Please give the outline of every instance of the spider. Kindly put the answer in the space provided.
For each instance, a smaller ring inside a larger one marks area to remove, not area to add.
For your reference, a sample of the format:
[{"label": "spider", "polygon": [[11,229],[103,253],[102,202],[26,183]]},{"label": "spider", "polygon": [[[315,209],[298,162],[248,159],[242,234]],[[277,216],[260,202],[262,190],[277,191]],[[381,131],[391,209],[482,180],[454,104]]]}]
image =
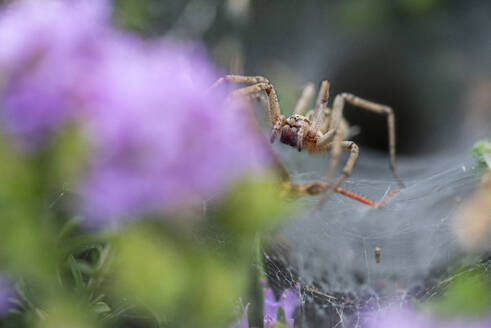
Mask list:
[{"label": "spider", "polygon": [[[271,144],[278,138],[283,143],[295,148],[299,151],[306,150],[310,153],[332,153],[331,161],[328,168],[326,181],[317,181],[301,184],[291,184],[287,170],[275,155],[275,158],[287,181],[286,185],[288,189],[295,192],[316,195],[325,192],[319,204],[322,205],[332,192],[337,192],[379,209],[397,190],[391,193],[378,203],[340,188],[341,184],[351,173],[359,154],[359,147],[352,141],[346,140],[349,136],[350,125],[343,117],[343,109],[346,102],[358,107],[379,114],[386,115],[388,126],[389,154],[390,158],[389,165],[400,186],[404,186],[395,171],[395,138],[394,115],[390,107],[369,101],[348,93],[341,93],[334,98],[332,109],[327,107],[329,95],[329,82],[325,80],[321,82],[314,109],[305,113],[307,105],[314,95],[314,85],[310,83],[306,85],[291,115],[287,119],[280,111],[277,94],[274,87],[266,77],[258,76],[226,75],[215,82],[209,89],[212,89],[223,83],[228,82],[246,84],[250,85],[233,91],[231,97],[255,96],[261,99],[260,95],[264,90],[268,99],[264,107],[269,117],[269,124],[272,129],[271,138]],[[341,176],[333,184],[331,181],[339,161],[342,150],[350,150],[350,155],[342,170]]]}]

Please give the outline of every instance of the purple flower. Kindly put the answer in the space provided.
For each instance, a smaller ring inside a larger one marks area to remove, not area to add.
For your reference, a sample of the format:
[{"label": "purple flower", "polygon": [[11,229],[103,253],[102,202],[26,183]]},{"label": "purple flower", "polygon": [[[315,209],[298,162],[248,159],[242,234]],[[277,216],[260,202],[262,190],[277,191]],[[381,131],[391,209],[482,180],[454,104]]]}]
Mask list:
[{"label": "purple flower", "polygon": [[430,316],[426,313],[421,312],[417,312],[413,309],[407,308],[390,308],[371,313],[366,314],[363,327],[366,328],[487,328],[491,327],[491,317],[483,320],[456,319],[439,320]]},{"label": "purple flower", "polygon": [[87,72],[97,57],[98,44],[103,40],[108,31],[106,27],[110,13],[105,1],[75,1],[19,1],[3,8],[0,14],[0,69],[1,117],[7,133],[15,136],[27,146],[33,146],[68,120],[75,118],[84,106],[87,93]]},{"label": "purple flower", "polygon": [[[299,291],[299,285],[297,284],[294,290],[290,289],[285,290],[277,301],[271,288],[263,288],[263,313],[264,317],[263,322],[263,327],[266,328],[273,327],[277,321],[278,311],[281,306],[285,314],[286,328],[294,328],[294,323],[293,314],[296,308],[300,304]],[[249,328],[247,314],[247,309],[249,305],[248,303],[240,320],[231,328]],[[267,281],[263,280],[260,282],[265,286]]]},{"label": "purple flower", "polygon": [[277,315],[280,304],[281,303],[277,302],[272,289],[268,288],[263,288],[263,302],[264,328],[272,327],[276,323],[277,319]]},{"label": "purple flower", "polygon": [[264,328],[272,327],[277,321],[278,310],[281,306],[285,314],[286,327],[290,328],[294,328],[294,321],[293,316],[295,309],[299,306],[300,302],[299,293],[299,287],[298,284],[294,290],[290,289],[285,290],[280,297],[278,301],[276,301],[273,291],[269,288],[263,288],[264,306],[263,310],[264,318]]},{"label": "purple flower", "polygon": [[248,316],[247,311],[250,304],[248,303],[245,307],[243,313],[243,314],[240,320],[234,324],[231,328],[249,328]]},{"label": "purple flower", "polygon": [[142,41],[117,30],[109,24],[110,11],[107,1],[91,0],[53,1],[48,2],[20,1],[4,8],[0,16],[0,96],[1,120],[7,133],[28,147],[35,146],[69,122],[82,123],[93,148],[92,157],[85,182],[81,189],[84,211],[90,224],[110,223],[125,219],[172,210],[196,200],[213,198],[228,186],[230,182],[264,163],[266,156],[261,148],[262,144],[248,123],[249,116],[243,105],[236,101],[224,102],[229,93],[223,87],[207,93],[218,74],[203,52],[194,45],[172,43],[165,40]]},{"label": "purple flower", "polygon": [[191,45],[176,44],[166,41],[159,44],[145,43],[126,37],[106,45],[104,62],[93,77],[98,93],[91,105],[93,119],[89,121],[89,130],[95,150],[88,180],[83,188],[84,206],[90,224],[109,223],[140,216],[175,209],[192,201],[214,197],[227,187],[230,181],[252,170],[265,160],[261,142],[248,123],[247,109],[237,102],[224,102],[228,94],[224,88],[211,92],[206,91],[218,76],[202,51]]},{"label": "purple flower", "polygon": [[294,328],[294,322],[293,315],[295,310],[299,305],[300,303],[298,287],[297,285],[295,290],[289,289],[284,291],[279,300],[280,305],[283,309],[285,314],[286,324],[288,328]]},{"label": "purple flower", "polygon": [[11,287],[5,279],[0,276],[0,317],[6,314],[9,309],[10,309],[11,305],[9,301],[9,300],[13,295],[13,291]]}]

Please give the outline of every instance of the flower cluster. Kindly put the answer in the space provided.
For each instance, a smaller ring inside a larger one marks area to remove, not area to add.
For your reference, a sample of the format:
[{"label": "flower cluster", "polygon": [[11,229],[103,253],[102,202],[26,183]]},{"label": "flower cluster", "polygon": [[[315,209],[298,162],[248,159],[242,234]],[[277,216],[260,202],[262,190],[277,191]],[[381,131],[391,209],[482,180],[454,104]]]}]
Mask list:
[{"label": "flower cluster", "polygon": [[143,212],[171,208],[176,204],[217,194],[233,178],[261,162],[260,145],[248,126],[239,104],[224,104],[225,90],[221,89],[207,94],[207,90],[216,78],[213,69],[199,50],[179,45],[167,44],[163,46],[140,44],[135,41],[131,43],[109,47],[106,61],[97,73],[97,88],[100,92],[93,107],[95,119],[91,121],[89,128],[96,144],[96,154],[84,192],[89,217],[104,220],[139,214]]},{"label": "flower cluster", "polygon": [[197,44],[179,44],[166,40],[143,41],[115,29],[110,23],[110,12],[105,1],[82,1],[19,2],[7,8],[0,18],[0,70],[3,83],[1,101],[3,128],[7,133],[33,148],[46,140],[68,122],[83,123],[93,150],[84,185],[80,187],[83,200],[83,211],[90,225],[99,225],[170,210],[197,199],[212,198],[226,188],[230,181],[253,170],[266,161],[268,156],[261,150],[261,143],[248,123],[243,104],[236,101],[225,102],[228,90],[219,88],[210,92],[206,91],[217,77],[217,72]]}]

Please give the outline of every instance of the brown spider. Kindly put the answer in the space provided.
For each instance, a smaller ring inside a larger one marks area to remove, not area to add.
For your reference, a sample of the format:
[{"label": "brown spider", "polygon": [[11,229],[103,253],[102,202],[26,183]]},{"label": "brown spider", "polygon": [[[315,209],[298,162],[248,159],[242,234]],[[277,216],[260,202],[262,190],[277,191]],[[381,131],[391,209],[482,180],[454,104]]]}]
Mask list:
[{"label": "brown spider", "polygon": [[[345,102],[349,103],[366,110],[381,114],[387,115],[389,138],[390,167],[399,184],[403,185],[395,171],[395,143],[394,114],[390,107],[365,100],[348,93],[343,93],[336,96],[331,109],[326,106],[329,96],[329,84],[327,80],[322,81],[315,104],[314,109],[303,115],[309,102],[314,94],[314,86],[311,82],[305,87],[296,105],[292,115],[287,118],[281,114],[276,91],[267,78],[257,76],[228,75],[221,78],[212,85],[211,90],[224,82],[243,83],[252,85],[233,91],[231,97],[259,95],[263,90],[269,98],[265,106],[269,116],[269,124],[272,129],[271,142],[272,144],[278,136],[280,141],[301,151],[305,149],[311,153],[322,153],[332,152],[332,158],[327,173],[327,181],[318,181],[302,184],[295,184],[287,183],[289,189],[299,193],[306,193],[314,195],[326,191],[321,200],[321,205],[332,192],[337,192],[377,208],[381,207],[394,192],[378,203],[340,188],[341,183],[350,175],[359,153],[359,147],[352,141],[344,140],[349,137],[349,124],[343,117],[343,109]],[[342,149],[350,151],[350,155],[342,171],[341,175],[334,184],[330,183],[339,161]],[[279,164],[289,181],[288,174],[281,163]]]}]

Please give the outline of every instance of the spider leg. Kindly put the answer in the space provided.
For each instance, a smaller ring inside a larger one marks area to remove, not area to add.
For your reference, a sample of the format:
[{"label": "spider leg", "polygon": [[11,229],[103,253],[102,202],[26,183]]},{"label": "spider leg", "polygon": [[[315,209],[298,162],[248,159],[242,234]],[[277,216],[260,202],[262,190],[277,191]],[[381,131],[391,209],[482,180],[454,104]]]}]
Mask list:
[{"label": "spider leg", "polygon": [[[352,141],[342,141],[341,144],[342,149],[350,150],[350,155],[343,169],[342,174],[334,184],[324,181],[317,181],[301,184],[292,184],[289,180],[284,184],[285,190],[300,194],[318,195],[325,191],[325,195],[322,198],[319,204],[321,206],[330,195],[334,192],[338,193],[370,206],[377,208],[382,207],[387,201],[391,197],[396,194],[400,190],[395,190],[378,202],[371,200],[352,192],[342,189],[339,187],[351,173],[359,154],[359,147]],[[317,149],[320,152],[330,152],[335,145],[335,141]]]},{"label": "spider leg", "polygon": [[299,184],[294,184],[287,182],[283,185],[285,190],[299,195],[318,195],[326,191],[332,190],[335,192],[367,205],[378,209],[385,205],[388,200],[400,191],[399,189],[393,191],[385,196],[378,202],[376,202],[367,198],[339,187],[332,188],[334,187],[327,182],[323,181],[314,181],[309,183]]},{"label": "spider leg", "polygon": [[334,100],[333,107],[330,120],[328,124],[327,132],[317,141],[317,146],[321,148],[325,148],[332,152],[332,156],[330,164],[327,173],[327,181],[331,181],[332,178],[337,167],[342,150],[342,144],[344,136],[341,130],[342,113],[344,105],[344,100],[339,94]]},{"label": "spider leg", "polygon": [[[343,93],[336,96],[333,107],[332,118],[330,122],[329,129],[335,129],[334,133],[336,136],[343,116],[342,114],[345,102],[347,102],[360,108],[380,114],[387,115],[389,149],[390,160],[389,166],[400,187],[404,187],[404,185],[396,172],[395,167],[395,132],[394,115],[392,109],[388,106],[375,103],[358,97],[348,93]],[[339,143],[339,139],[333,149],[332,161],[328,173],[328,177],[332,177],[333,174],[339,160],[340,153],[341,151],[339,146],[336,146]],[[318,142],[321,144],[328,142],[327,138],[324,138]],[[338,139],[343,137],[339,136]]]},{"label": "spider leg", "polygon": [[326,107],[329,96],[329,82],[325,79],[321,84],[315,104],[314,114],[313,115],[311,131],[316,134],[323,122],[324,114],[324,110]]},{"label": "spider leg", "polygon": [[293,114],[302,114],[305,110],[314,93],[314,84],[312,83],[308,83],[304,88],[300,97],[294,109]]},{"label": "spider leg", "polygon": [[[333,150],[333,159],[331,162],[334,160],[334,156],[340,157],[335,152],[334,154],[335,148],[339,148],[347,150],[350,150],[350,155],[342,171],[341,175],[335,183],[329,189],[322,198],[319,204],[321,206],[327,199],[342,183],[351,173],[359,154],[359,149],[357,145],[352,141],[339,141],[340,139],[336,137],[342,134],[338,133],[335,138],[335,141],[332,143],[327,145],[324,151],[330,151],[331,147]],[[329,169],[333,168],[331,164]],[[328,182],[330,177],[328,175]]]},{"label": "spider leg", "polygon": [[265,94],[261,93],[257,93],[259,94],[254,94],[250,95],[249,100],[252,102],[257,101],[260,105],[262,109],[263,107],[264,112],[269,113],[269,103],[268,98]]},{"label": "spider leg", "polygon": [[279,120],[281,115],[279,105],[278,99],[276,91],[271,83],[265,77],[257,76],[228,75],[227,75],[215,81],[215,83],[207,90],[212,90],[222,84],[226,82],[239,83],[252,84],[251,86],[239,89],[232,92],[232,96],[239,96],[248,95],[260,92],[265,91],[268,97],[269,103],[269,117],[270,125],[273,127],[278,120]]},{"label": "spider leg", "polygon": [[251,84],[255,84],[263,82],[268,83],[270,82],[267,78],[260,76],[254,76],[232,75],[227,75],[218,79],[209,89],[210,90],[211,90],[226,82],[238,83]]},{"label": "spider leg", "polygon": [[249,95],[256,94],[264,90],[267,93],[269,101],[267,106],[262,106],[268,111],[270,127],[274,128],[271,139],[273,143],[275,137],[279,132],[284,123],[285,119],[279,112],[279,108],[276,95],[273,91],[271,84],[262,82],[250,86],[241,88],[233,91],[229,97],[229,98],[240,97],[244,98]]},{"label": "spider leg", "polygon": [[404,185],[401,180],[396,173],[395,166],[395,154],[396,150],[395,139],[395,131],[394,114],[392,108],[388,106],[379,104],[363,99],[351,94],[343,93],[343,96],[347,102],[351,104],[375,113],[387,115],[388,137],[389,144],[390,164],[390,168],[393,174],[402,188]]},{"label": "spider leg", "polygon": [[[263,109],[271,115],[270,102],[266,100],[262,97],[261,91],[265,90],[271,86],[269,83],[262,82],[246,87],[241,88],[233,91],[229,97],[239,97],[249,99],[250,101],[258,99]],[[265,138],[261,138],[261,141],[264,145],[264,149],[268,149],[270,154],[272,158],[272,162],[274,166],[279,173],[280,177],[285,181],[289,181],[290,177],[288,171],[283,163],[271,146],[271,144],[267,142]],[[249,120],[251,127],[257,131],[258,135],[262,135],[261,127],[251,112],[248,112]],[[279,119],[274,123],[273,127],[284,121],[284,117],[280,115]],[[248,98],[246,96],[252,96]],[[274,122],[270,122],[271,125]]]}]

